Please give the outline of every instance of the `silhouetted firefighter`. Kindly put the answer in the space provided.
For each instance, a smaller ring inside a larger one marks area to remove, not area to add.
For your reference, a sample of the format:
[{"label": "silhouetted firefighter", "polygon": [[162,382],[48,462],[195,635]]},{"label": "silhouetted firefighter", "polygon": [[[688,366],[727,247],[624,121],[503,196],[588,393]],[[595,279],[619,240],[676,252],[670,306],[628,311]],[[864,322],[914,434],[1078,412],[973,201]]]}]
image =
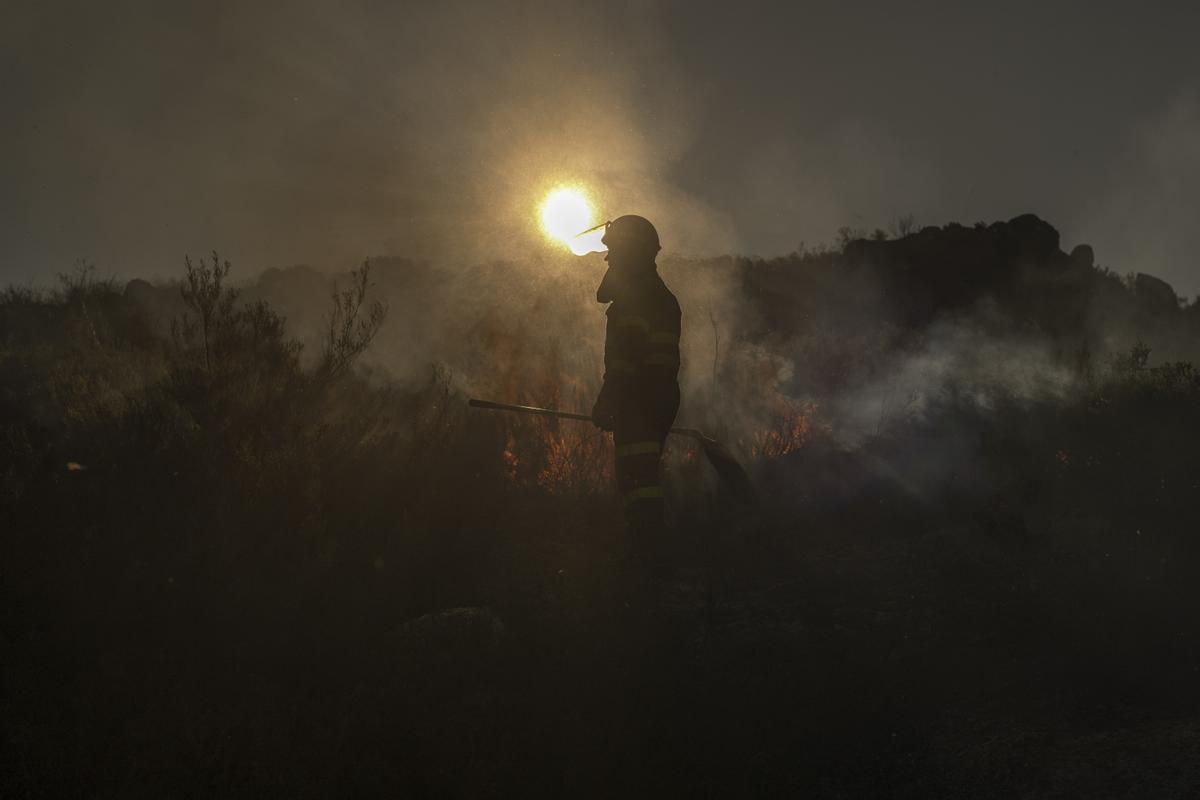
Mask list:
[{"label": "silhouetted firefighter", "polygon": [[593,423],[604,431],[612,431],[615,448],[615,473],[633,547],[653,568],[661,569],[664,501],[660,475],[660,461],[664,442],[676,416],[680,397],[678,381],[681,314],[677,300],[658,275],[655,259],[661,245],[654,225],[640,216],[625,215],[608,224],[602,241],[608,248],[606,259],[609,267],[597,291],[597,302],[608,303],[603,385],[592,412]]}]

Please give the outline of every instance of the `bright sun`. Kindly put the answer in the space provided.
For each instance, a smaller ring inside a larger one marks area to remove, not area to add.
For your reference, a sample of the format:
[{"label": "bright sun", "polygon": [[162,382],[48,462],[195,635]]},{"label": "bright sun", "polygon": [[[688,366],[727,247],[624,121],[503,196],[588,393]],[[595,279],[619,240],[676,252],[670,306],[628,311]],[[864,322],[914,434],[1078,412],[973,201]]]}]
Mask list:
[{"label": "bright sun", "polygon": [[541,218],[544,231],[552,239],[565,244],[576,256],[604,248],[598,241],[602,231],[582,237],[577,235],[593,225],[593,213],[586,197],[582,191],[576,188],[562,187],[552,191],[543,202],[541,209]]}]

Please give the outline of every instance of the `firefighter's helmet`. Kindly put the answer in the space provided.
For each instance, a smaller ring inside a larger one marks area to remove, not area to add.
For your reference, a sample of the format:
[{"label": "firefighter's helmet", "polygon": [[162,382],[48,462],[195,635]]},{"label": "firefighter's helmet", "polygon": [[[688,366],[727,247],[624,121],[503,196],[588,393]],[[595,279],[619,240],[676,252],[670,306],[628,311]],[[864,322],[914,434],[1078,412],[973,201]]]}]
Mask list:
[{"label": "firefighter's helmet", "polygon": [[605,233],[601,240],[609,249],[626,249],[645,252],[652,255],[658,252],[661,248],[657,232],[653,225],[646,218],[636,215],[624,215],[608,223],[605,228]]}]

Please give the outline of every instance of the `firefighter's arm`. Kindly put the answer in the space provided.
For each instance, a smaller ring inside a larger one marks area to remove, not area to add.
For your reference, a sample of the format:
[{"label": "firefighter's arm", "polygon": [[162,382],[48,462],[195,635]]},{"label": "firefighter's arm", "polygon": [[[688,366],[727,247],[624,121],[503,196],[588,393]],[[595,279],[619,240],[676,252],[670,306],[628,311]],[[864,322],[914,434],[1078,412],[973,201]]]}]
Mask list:
[{"label": "firefighter's arm", "polygon": [[592,421],[597,428],[604,431],[613,431],[615,414],[610,385],[607,380],[603,384],[592,410]]}]

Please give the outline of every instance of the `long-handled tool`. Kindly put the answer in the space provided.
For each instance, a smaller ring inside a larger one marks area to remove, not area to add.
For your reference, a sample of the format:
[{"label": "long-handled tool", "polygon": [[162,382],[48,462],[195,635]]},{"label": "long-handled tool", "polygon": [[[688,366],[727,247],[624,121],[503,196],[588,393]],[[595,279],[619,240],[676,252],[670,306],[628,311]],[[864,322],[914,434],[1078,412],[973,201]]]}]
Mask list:
[{"label": "long-handled tool", "polygon": [[[670,428],[670,433],[691,438],[698,442],[723,483],[727,486],[733,495],[743,502],[754,505],[757,501],[756,493],[744,469],[726,447],[696,428]],[[476,408],[506,411],[563,419],[591,421],[591,416],[584,414],[530,406],[508,404],[476,399],[469,399],[469,405]]]}]

